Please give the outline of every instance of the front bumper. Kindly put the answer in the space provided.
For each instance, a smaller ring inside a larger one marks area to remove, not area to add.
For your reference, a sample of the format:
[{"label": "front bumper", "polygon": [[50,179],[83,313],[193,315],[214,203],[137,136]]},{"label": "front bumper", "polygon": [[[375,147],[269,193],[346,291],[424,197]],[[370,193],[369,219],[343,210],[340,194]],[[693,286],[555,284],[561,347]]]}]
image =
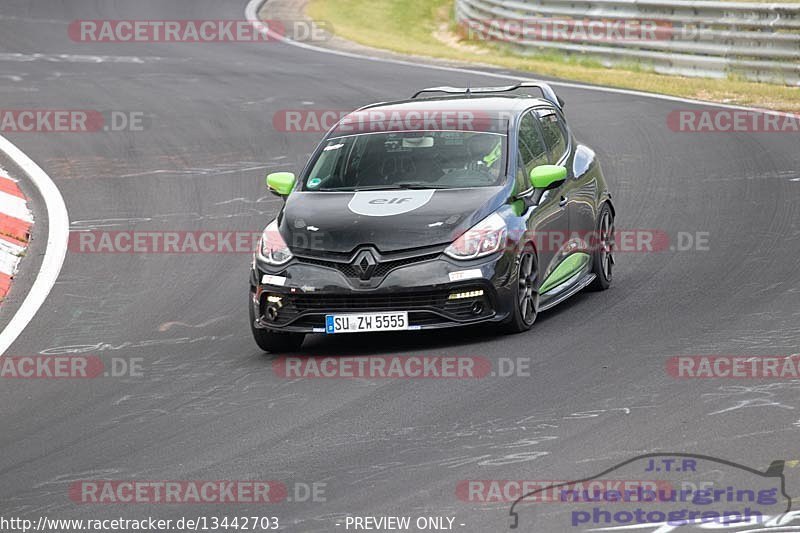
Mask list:
[{"label": "front bumper", "polygon": [[505,253],[469,262],[454,261],[441,253],[429,253],[390,257],[379,263],[374,276],[367,280],[359,278],[350,261],[330,261],[321,257],[297,257],[285,266],[277,268],[256,262],[251,272],[250,304],[255,318],[254,327],[286,332],[325,333],[325,315],[341,314],[407,311],[409,316],[409,329],[414,330],[443,328],[487,322],[501,322],[509,318],[513,297],[511,281],[515,256]]}]

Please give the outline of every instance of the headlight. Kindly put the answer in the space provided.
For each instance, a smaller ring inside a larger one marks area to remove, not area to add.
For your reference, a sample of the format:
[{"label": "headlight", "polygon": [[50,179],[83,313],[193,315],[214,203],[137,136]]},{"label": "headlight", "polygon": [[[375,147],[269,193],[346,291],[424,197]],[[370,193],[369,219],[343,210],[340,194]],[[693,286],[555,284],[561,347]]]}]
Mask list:
[{"label": "headlight", "polygon": [[288,246],[281,236],[278,229],[277,220],[273,220],[265,229],[260,239],[258,247],[258,255],[261,260],[272,265],[281,265],[291,260],[293,256]]},{"label": "headlight", "polygon": [[445,254],[455,259],[464,260],[477,258],[489,255],[498,251],[506,244],[507,228],[505,221],[500,215],[494,213],[463,234],[445,250]]}]

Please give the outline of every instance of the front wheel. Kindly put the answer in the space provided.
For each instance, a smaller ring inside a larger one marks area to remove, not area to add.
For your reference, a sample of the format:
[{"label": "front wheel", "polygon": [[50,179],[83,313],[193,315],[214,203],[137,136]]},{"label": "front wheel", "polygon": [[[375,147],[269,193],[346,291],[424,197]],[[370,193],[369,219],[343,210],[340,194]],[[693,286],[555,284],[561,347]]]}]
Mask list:
[{"label": "front wheel", "polygon": [[539,302],[538,285],[538,270],[536,257],[530,247],[526,247],[519,259],[518,263],[516,281],[513,292],[514,296],[513,309],[510,319],[505,325],[507,333],[519,333],[529,330],[533,325],[538,315]]},{"label": "front wheel", "polygon": [[615,243],[614,222],[614,217],[609,206],[606,202],[602,207],[598,219],[598,223],[597,242],[593,253],[592,264],[592,272],[597,276],[589,287],[591,290],[600,291],[608,289],[613,278],[614,254]]},{"label": "front wheel", "polygon": [[305,334],[301,333],[283,333],[255,327],[255,315],[252,303],[248,301],[251,332],[256,343],[261,350],[271,353],[283,353],[294,352],[300,349],[304,340]]}]

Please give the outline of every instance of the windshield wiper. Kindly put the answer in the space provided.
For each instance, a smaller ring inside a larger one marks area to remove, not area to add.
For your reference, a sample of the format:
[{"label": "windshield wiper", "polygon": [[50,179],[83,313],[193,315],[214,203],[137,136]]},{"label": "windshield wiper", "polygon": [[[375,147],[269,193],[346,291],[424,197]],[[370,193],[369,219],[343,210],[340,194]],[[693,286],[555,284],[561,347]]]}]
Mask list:
[{"label": "windshield wiper", "polygon": [[395,190],[416,190],[439,189],[448,188],[446,187],[439,187],[417,182],[412,183],[404,183],[380,185],[368,186],[338,187],[336,188],[321,188],[316,190],[330,192],[342,192],[353,191],[357,192],[364,191]]},{"label": "windshield wiper", "polygon": [[449,187],[436,186],[419,182],[414,182],[412,183],[404,183],[396,184],[397,187],[404,189],[416,190],[433,189],[444,189]]}]

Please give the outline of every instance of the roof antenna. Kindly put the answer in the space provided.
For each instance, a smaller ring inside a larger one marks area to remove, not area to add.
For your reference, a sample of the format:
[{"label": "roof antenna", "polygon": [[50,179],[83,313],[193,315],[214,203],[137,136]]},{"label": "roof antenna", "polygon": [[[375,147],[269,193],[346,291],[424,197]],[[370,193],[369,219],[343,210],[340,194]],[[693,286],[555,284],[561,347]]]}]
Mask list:
[{"label": "roof antenna", "polygon": [[471,88],[471,80],[468,80],[467,85],[466,92],[466,96],[467,98],[471,98],[472,93]]}]

